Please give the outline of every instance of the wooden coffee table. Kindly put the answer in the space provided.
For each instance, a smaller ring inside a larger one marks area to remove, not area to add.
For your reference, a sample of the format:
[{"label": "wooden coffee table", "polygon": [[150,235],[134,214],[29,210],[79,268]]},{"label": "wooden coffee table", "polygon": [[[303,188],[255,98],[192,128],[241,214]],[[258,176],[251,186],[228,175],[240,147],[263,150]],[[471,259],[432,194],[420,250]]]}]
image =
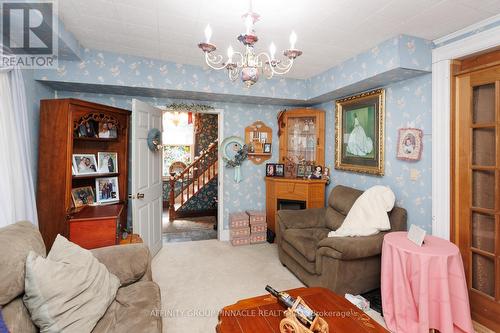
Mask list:
[{"label": "wooden coffee table", "polygon": [[[315,288],[299,288],[286,291],[293,297],[300,296],[313,310],[321,315],[329,324],[329,332],[334,333],[340,332],[359,333],[388,333],[388,331],[354,305],[341,296],[325,288],[313,287]],[[234,304],[224,307],[219,315],[219,322],[216,328],[217,333],[279,333],[279,324],[284,315],[285,308],[272,296],[268,294],[262,296],[241,300]]]}]

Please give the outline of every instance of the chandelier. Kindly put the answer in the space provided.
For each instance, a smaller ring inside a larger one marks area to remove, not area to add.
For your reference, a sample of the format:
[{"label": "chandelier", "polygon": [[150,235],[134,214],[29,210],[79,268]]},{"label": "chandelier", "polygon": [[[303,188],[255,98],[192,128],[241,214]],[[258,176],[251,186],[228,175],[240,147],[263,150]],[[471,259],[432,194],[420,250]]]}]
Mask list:
[{"label": "chandelier", "polygon": [[210,25],[206,25],[205,32],[206,41],[198,44],[198,46],[204,53],[206,62],[208,66],[216,70],[227,69],[229,77],[234,82],[239,76],[248,88],[257,82],[261,72],[268,80],[275,75],[282,75],[288,73],[292,67],[295,59],[303,53],[295,47],[297,36],[293,30],[290,35],[290,48],[283,51],[283,55],[286,57],[283,61],[276,58],[276,47],[273,42],[270,44],[269,53],[263,52],[256,54],[254,46],[258,39],[254,29],[254,24],[259,20],[259,15],[252,10],[252,0],[249,0],[249,11],[242,16],[245,22],[246,29],[246,33],[238,35],[237,40],[243,44],[245,48],[244,53],[234,51],[231,45],[227,50],[227,60],[221,55],[213,54],[217,47],[209,41],[213,33]]}]

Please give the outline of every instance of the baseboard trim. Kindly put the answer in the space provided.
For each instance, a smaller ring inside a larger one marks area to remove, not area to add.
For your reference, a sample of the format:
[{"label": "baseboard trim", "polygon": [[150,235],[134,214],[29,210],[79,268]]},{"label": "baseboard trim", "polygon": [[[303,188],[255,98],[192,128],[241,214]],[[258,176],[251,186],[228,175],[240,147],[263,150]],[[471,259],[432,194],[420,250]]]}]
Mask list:
[{"label": "baseboard trim", "polygon": [[219,241],[223,241],[228,242],[230,239],[230,235],[229,230],[221,230],[219,234]]}]

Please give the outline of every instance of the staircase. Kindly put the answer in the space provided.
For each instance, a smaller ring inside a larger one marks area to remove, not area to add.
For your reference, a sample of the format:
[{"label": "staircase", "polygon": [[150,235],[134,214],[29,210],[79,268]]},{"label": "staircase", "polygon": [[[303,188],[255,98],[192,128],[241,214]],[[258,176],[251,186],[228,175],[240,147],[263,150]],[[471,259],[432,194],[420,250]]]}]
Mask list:
[{"label": "staircase", "polygon": [[206,185],[218,175],[218,153],[217,148],[218,144],[218,140],[216,140],[210,144],[207,149],[201,152],[200,156],[196,157],[192,163],[179,173],[170,177],[169,210],[169,220],[172,221],[176,219],[177,212]]}]

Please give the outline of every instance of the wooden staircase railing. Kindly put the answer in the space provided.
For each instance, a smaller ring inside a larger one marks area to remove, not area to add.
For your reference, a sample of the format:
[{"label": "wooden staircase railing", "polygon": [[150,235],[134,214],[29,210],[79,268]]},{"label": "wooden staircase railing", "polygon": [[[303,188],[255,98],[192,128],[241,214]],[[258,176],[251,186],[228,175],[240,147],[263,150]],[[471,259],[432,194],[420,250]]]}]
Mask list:
[{"label": "wooden staircase railing", "polygon": [[[205,186],[209,182],[217,176],[218,172],[218,153],[217,149],[218,145],[218,140],[216,140],[210,144],[206,150],[202,152],[200,156],[196,157],[192,163],[186,167],[183,171],[178,174],[170,176],[169,211],[169,220],[172,221],[176,219],[176,212]],[[181,186],[176,187],[176,185],[179,181]]]}]

